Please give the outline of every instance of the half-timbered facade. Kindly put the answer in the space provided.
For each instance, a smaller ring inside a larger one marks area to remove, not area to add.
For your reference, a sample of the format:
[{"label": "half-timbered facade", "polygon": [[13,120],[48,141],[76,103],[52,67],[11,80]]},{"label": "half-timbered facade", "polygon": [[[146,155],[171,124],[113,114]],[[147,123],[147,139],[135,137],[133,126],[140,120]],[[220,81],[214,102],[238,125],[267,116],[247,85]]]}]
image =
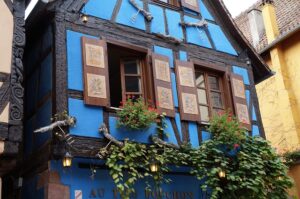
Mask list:
[{"label": "half-timbered facade", "polygon": [[[13,182],[13,178],[17,178],[18,174],[11,171],[17,167],[17,163],[21,158],[23,131],[23,101],[24,91],[22,83],[23,81],[23,65],[22,61],[25,43],[25,31],[24,27],[25,23],[24,19],[25,3],[20,0],[11,1],[9,0],[4,0],[0,2],[0,11],[1,15],[0,24],[0,36],[1,34],[0,43],[0,123],[0,199],[1,197],[1,191],[2,184],[9,184]],[[5,191],[5,186],[2,190]]]},{"label": "half-timbered facade", "polygon": [[[151,143],[150,136],[155,133],[156,124],[145,130],[133,131],[123,128],[117,128],[117,120],[116,111],[128,97],[141,97],[154,104],[159,113],[166,113],[166,131],[170,135],[165,141],[176,144],[189,143],[195,148],[211,136],[205,129],[211,116],[220,111],[231,110],[252,136],[264,136],[254,84],[271,75],[269,69],[239,33],[221,1],[195,0],[87,0],[39,1],[27,19],[27,31],[28,43],[24,60],[25,66],[25,126],[24,145],[23,194],[25,198],[119,198],[103,159],[99,160],[96,155],[100,148],[106,145],[107,141],[99,131],[99,127],[104,123],[108,128],[108,133],[118,140],[128,139],[144,143]],[[169,174],[174,183],[164,186],[165,198],[205,198],[205,194],[200,191],[200,182],[182,171]],[[52,116],[66,111],[68,115],[76,118],[76,126],[65,127],[42,133],[33,133],[37,129],[50,125]],[[73,155],[72,168],[64,169],[61,164],[61,159],[67,151]],[[138,184],[136,198],[155,198],[144,193],[143,184]],[[56,131],[63,132],[66,136],[64,142],[54,137]],[[95,179],[90,179],[91,168],[96,170]]]}]

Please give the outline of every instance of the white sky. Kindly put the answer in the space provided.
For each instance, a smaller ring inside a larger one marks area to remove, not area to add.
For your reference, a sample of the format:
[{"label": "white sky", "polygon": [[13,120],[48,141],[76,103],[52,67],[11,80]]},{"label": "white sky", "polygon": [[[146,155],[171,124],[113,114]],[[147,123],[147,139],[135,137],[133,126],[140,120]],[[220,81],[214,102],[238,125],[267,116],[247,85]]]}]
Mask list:
[{"label": "white sky", "polygon": [[240,13],[248,8],[256,2],[259,0],[223,0],[227,8],[230,12],[233,18],[234,17],[235,17],[240,14]]}]

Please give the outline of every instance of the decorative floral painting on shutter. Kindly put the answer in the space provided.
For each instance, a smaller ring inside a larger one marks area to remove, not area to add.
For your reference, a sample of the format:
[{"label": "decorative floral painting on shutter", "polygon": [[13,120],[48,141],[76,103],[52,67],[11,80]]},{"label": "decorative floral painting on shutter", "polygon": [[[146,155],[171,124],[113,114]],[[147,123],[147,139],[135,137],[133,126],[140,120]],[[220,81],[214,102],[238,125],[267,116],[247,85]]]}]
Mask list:
[{"label": "decorative floral painting on shutter", "polygon": [[248,109],[247,104],[245,92],[245,87],[243,81],[243,77],[239,75],[233,74],[231,74],[231,85],[232,89],[234,106],[235,110],[236,116],[239,122],[246,128],[250,131],[251,131],[251,123]]},{"label": "decorative floral painting on shutter", "polygon": [[174,117],[175,115],[174,103],[173,99],[171,81],[171,75],[169,63],[169,58],[165,56],[153,53],[152,56],[152,64],[153,68],[154,84],[155,95],[156,97],[157,109],[160,114],[164,112],[170,117]]},{"label": "decorative floral painting on shutter", "polygon": [[196,12],[199,12],[199,5],[198,0],[182,0],[181,2],[182,6],[187,8]]},{"label": "decorative floral painting on shutter", "polygon": [[81,37],[82,45],[83,68],[84,90],[84,100],[85,104],[91,105],[102,106],[110,106],[109,95],[109,78],[108,71],[107,50],[107,46],[105,41],[103,40],[87,38],[88,37]]},{"label": "decorative floral painting on shutter", "polygon": [[195,84],[195,77],[194,66],[192,62],[188,62],[176,60],[176,67],[175,67],[177,78],[177,86],[179,98],[179,103],[180,115],[182,120],[196,121],[200,121],[200,117],[198,107],[198,103],[197,90]]}]

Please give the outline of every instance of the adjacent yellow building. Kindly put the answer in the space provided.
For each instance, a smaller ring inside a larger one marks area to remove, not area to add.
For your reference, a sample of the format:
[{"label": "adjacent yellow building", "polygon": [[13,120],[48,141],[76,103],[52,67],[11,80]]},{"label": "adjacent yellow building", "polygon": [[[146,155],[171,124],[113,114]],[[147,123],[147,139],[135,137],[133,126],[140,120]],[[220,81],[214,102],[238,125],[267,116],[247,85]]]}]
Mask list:
[{"label": "adjacent yellow building", "polygon": [[[300,149],[300,0],[265,0],[258,2],[248,10],[237,17],[236,22],[244,34],[274,72],[273,76],[260,83],[256,86],[265,133],[267,138],[279,153]],[[300,197],[300,165],[295,165],[290,170],[290,175],[295,179],[295,188],[292,195]]]}]

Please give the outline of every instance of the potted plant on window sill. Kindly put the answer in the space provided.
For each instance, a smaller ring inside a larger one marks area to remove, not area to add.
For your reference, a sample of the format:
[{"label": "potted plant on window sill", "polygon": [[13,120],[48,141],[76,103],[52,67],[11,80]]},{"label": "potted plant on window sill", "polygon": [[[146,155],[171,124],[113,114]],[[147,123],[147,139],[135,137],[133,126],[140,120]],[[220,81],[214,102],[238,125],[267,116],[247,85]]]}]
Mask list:
[{"label": "potted plant on window sill", "polygon": [[136,101],[130,98],[120,106],[121,109],[117,111],[118,120],[117,121],[117,127],[120,128],[126,128],[126,129],[135,131],[149,128],[153,123],[157,122],[159,116],[155,108],[150,107],[146,104],[145,103],[143,98],[138,98]]}]

